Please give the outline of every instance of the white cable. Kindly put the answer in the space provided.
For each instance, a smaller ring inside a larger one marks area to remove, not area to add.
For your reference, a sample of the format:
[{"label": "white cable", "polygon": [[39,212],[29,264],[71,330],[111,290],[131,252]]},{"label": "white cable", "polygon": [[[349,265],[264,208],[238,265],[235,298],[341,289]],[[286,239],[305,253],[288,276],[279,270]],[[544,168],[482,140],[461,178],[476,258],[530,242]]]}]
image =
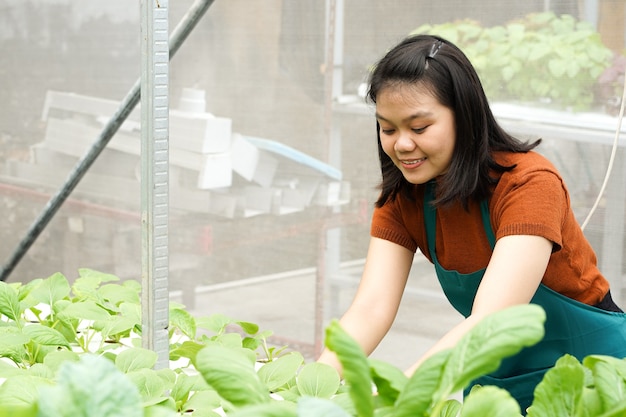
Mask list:
[{"label": "white cable", "polygon": [[622,94],[620,110],[618,118],[618,124],[616,130],[609,162],[603,183],[593,206],[581,226],[581,229],[584,230],[598,206],[600,202],[605,190],[612,171],[619,141],[619,137],[621,130],[622,121],[624,114],[626,98],[626,72],[625,70],[624,79],[623,94]]}]

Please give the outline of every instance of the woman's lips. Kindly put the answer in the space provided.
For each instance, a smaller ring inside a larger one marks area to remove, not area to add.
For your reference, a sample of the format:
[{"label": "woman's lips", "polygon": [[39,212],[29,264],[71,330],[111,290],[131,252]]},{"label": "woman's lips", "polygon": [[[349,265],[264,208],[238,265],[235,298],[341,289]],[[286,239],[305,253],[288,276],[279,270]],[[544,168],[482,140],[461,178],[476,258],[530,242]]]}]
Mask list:
[{"label": "woman's lips", "polygon": [[423,164],[426,160],[427,158],[425,157],[423,158],[415,159],[411,159],[399,160],[402,165],[402,166],[409,169],[418,167]]}]

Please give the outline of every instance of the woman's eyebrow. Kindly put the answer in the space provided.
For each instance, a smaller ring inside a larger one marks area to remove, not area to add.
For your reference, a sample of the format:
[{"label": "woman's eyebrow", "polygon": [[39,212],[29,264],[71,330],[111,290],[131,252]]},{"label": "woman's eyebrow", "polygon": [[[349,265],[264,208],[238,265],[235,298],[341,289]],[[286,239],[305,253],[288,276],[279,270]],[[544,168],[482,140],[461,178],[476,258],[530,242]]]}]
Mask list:
[{"label": "woman's eyebrow", "polygon": [[[402,122],[406,122],[412,120],[421,118],[430,117],[434,114],[433,113],[428,111],[420,111],[415,113],[408,116],[402,120]],[[384,117],[377,112],[375,114],[376,119],[388,122],[390,121]]]}]

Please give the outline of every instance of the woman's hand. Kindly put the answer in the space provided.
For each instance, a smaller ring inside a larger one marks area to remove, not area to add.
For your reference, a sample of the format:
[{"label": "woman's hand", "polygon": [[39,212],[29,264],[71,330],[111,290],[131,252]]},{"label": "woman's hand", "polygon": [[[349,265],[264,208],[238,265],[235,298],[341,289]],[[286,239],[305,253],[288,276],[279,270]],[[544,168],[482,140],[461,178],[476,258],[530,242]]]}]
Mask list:
[{"label": "woman's hand", "polygon": [[[396,316],[409,274],[414,254],[405,248],[389,241],[377,238],[371,238],[367,257],[360,283],[353,301],[351,305],[340,321],[342,328],[360,345],[367,355],[371,354],[389,330]],[[317,361],[332,365],[341,373],[341,367],[333,352],[325,350]]]}]

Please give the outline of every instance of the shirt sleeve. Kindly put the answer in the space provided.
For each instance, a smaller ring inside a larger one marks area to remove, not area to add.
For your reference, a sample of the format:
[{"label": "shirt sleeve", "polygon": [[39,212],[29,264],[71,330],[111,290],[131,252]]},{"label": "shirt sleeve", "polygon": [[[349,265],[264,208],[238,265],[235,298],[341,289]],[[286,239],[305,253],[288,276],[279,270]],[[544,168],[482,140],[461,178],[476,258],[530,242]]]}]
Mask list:
[{"label": "shirt sleeve", "polygon": [[[394,201],[389,201],[379,208],[377,207],[374,209],[370,233],[372,237],[387,240],[402,246],[415,253],[418,246],[416,241],[407,228],[405,224],[418,224],[413,222],[418,220],[408,220],[404,218],[409,213],[403,214],[400,202],[401,196],[397,196]],[[411,217],[417,214],[412,212]]]},{"label": "shirt sleeve", "polygon": [[508,173],[503,174],[492,198],[491,207],[496,239],[511,235],[532,235],[541,236],[553,242],[554,246],[553,251],[558,251],[562,246],[562,230],[570,204],[568,191],[559,174],[555,171],[548,169],[535,169],[525,172],[508,175]]}]

